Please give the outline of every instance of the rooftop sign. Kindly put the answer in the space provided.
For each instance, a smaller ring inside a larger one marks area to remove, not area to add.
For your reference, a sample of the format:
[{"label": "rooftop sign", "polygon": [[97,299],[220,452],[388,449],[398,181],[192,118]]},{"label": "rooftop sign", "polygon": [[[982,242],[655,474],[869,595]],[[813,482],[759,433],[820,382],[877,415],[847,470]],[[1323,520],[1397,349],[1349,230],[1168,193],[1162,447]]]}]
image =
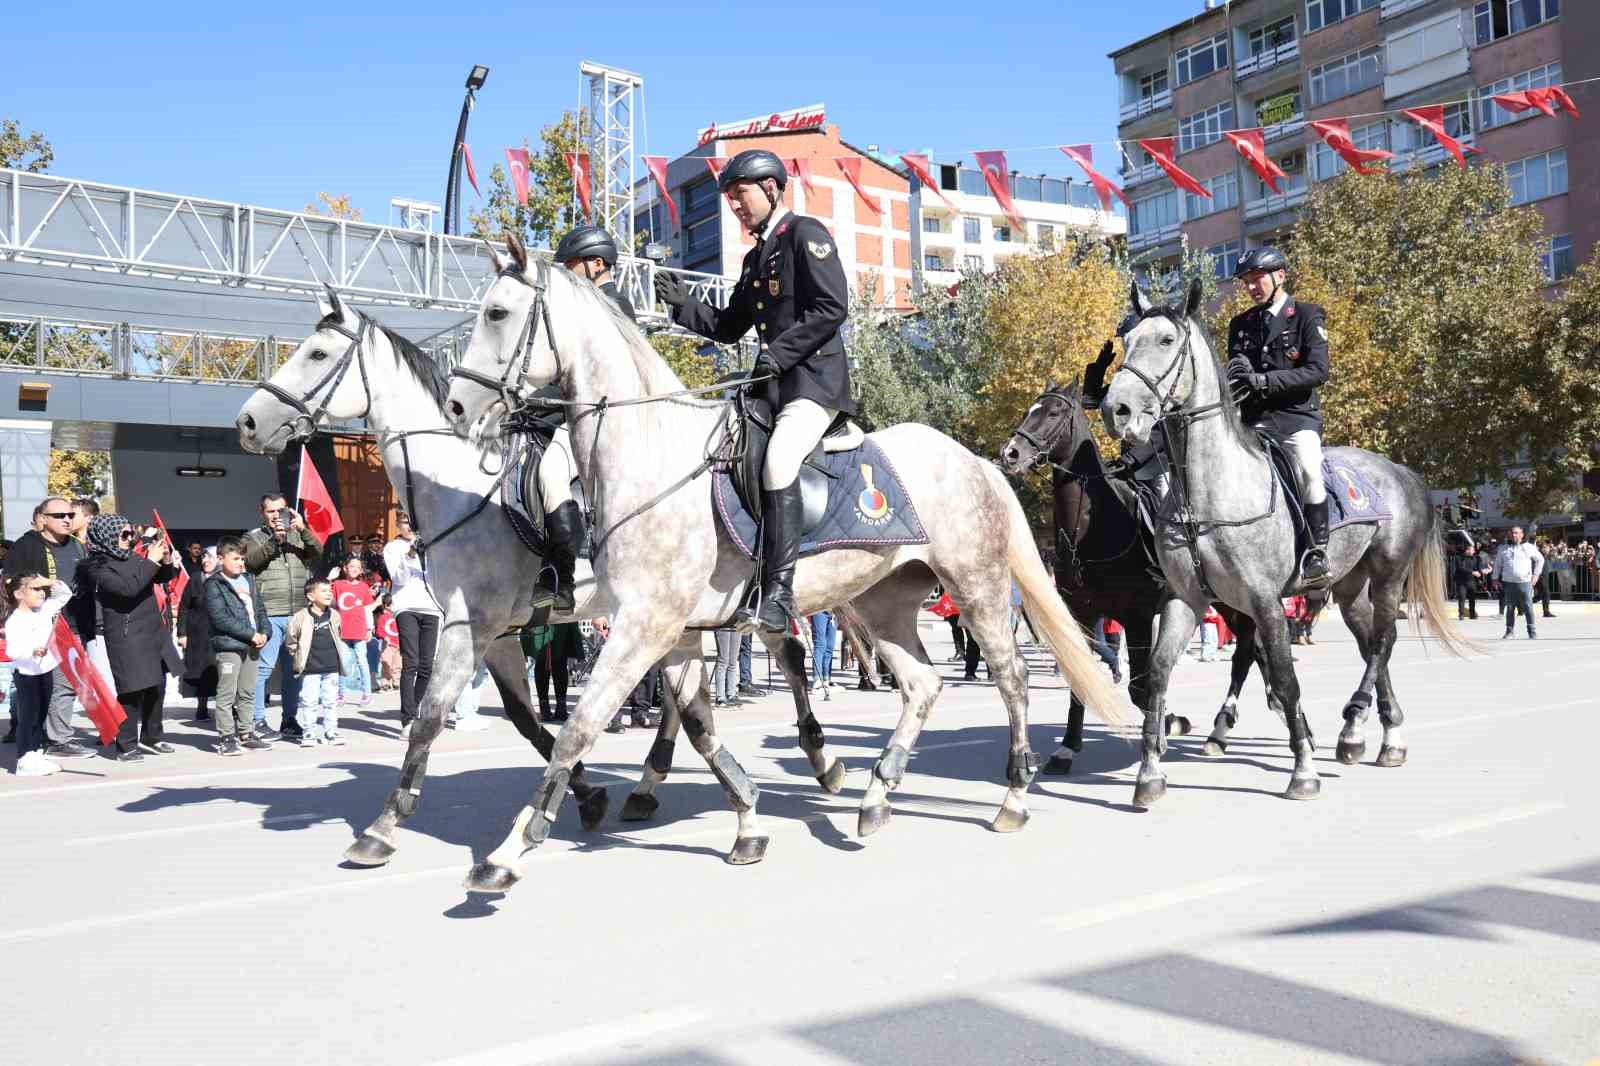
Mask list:
[{"label": "rooftop sign", "polygon": [[787,132],[822,128],[825,123],[825,105],[821,103],[787,111],[760,116],[726,124],[713,124],[699,131],[698,144],[703,145],[718,138],[748,136],[772,132]]}]

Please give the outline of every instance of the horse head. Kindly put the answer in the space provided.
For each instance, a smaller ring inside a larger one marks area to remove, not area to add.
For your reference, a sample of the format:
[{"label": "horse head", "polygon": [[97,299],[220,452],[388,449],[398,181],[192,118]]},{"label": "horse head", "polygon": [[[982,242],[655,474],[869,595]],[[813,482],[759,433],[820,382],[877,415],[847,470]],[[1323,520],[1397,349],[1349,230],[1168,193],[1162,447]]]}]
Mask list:
[{"label": "horse head", "polygon": [[266,382],[259,385],[242,407],[235,423],[242,448],[255,454],[278,454],[295,441],[309,440],[319,426],[334,420],[364,417],[370,408],[371,396],[367,368],[361,348],[376,332],[370,319],[347,308],[332,288],[317,296],[320,317],[314,330]]},{"label": "horse head", "polygon": [[999,464],[1002,470],[1011,475],[1026,473],[1049,460],[1066,462],[1089,436],[1089,428],[1081,404],[1081,387],[1078,380],[1058,385],[1052,380],[1027,412],[1000,454]]},{"label": "horse head", "polygon": [[1197,279],[1191,283],[1184,304],[1154,305],[1134,282],[1131,292],[1132,309],[1140,321],[1124,337],[1125,357],[1100,407],[1106,429],[1113,438],[1132,443],[1145,443],[1160,420],[1180,410],[1211,402],[1218,390],[1215,358],[1198,317],[1202,298],[1202,287]]}]

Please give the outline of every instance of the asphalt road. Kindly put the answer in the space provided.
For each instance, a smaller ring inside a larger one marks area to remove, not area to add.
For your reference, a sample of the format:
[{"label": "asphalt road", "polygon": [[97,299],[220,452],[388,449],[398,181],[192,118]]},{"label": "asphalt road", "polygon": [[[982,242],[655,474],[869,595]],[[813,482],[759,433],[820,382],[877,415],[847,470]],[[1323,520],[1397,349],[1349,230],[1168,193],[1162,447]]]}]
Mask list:
[{"label": "asphalt road", "polygon": [[[894,1063],[1587,1063],[1600,1058],[1600,783],[1589,760],[1600,743],[1600,612],[1560,606],[1537,641],[1501,642],[1494,618],[1472,624],[1490,654],[1464,663],[1404,636],[1395,653],[1394,680],[1410,721],[1408,766],[1376,768],[1378,725],[1370,724],[1368,764],[1345,768],[1332,759],[1339,710],[1359,674],[1353,644],[1334,613],[1315,647],[1296,649],[1325,785],[1316,803],[1286,802],[1287,736],[1251,680],[1233,745],[1217,760],[1198,754],[1228,667],[1185,660],[1174,679],[1173,708],[1194,717],[1198,734],[1171,741],[1168,796],[1149,813],[1130,808],[1135,750],[1093,728],[1072,777],[1036,780],[1029,827],[1013,836],[986,829],[1003,795],[1005,717],[992,686],[960,683],[955,665],[883,833],[854,839],[860,788],[899,711],[896,696],[840,690],[817,710],[852,772],[844,795],[827,797],[806,773],[781,692],[721,716],[724,740],[758,780],[771,847],[763,864],[737,869],[720,861],[735,832],[719,786],[684,743],[653,824],[620,826],[614,817],[650,741],[642,731],[602,738],[589,764],[612,784],[612,820],[586,835],[569,801],[552,839],[528,860],[525,880],[507,897],[468,897],[460,877],[499,840],[540,779],[540,761],[495,711],[490,731],[441,738],[418,815],[399,833],[396,860],[381,871],[340,868],[341,852],[395,783],[394,697],[346,723],[350,747],[219,758],[182,706],[168,713],[179,754],[130,766],[83,759],[49,780],[0,775],[0,966],[11,1007],[0,1056],[4,1064],[511,1066],[544,1062],[811,1066]],[[1034,670],[1033,746],[1048,754],[1065,715],[1065,697],[1046,667]],[[930,619],[923,633],[938,660],[949,654],[947,627]]]}]

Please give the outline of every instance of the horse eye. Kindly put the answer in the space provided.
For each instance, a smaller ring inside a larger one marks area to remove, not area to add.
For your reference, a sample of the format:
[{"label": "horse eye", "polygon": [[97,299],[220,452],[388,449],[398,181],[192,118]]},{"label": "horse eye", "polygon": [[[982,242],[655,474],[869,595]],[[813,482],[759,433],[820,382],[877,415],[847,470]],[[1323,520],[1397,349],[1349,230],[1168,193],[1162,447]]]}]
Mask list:
[{"label": "horse eye", "polygon": [[490,322],[499,322],[508,317],[509,313],[505,308],[501,307],[490,308],[486,316]]},{"label": "horse eye", "polygon": [[1161,342],[1163,346],[1172,346],[1175,342],[1176,338],[1171,336],[1164,336]]},{"label": "horse eye", "polygon": [[310,358],[314,361],[320,361],[325,360],[328,356],[327,352],[320,349],[315,349],[310,354]]}]

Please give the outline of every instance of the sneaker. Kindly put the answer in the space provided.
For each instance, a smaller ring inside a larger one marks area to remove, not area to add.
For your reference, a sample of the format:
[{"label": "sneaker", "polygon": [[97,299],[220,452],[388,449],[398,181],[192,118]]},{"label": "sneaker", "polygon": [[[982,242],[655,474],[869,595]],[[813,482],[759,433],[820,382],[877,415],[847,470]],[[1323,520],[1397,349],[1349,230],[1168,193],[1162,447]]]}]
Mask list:
[{"label": "sneaker", "polygon": [[247,733],[242,736],[238,743],[241,748],[247,750],[267,750],[272,746],[252,733]]},{"label": "sneaker", "polygon": [[620,711],[610,722],[605,728],[605,732],[613,734],[618,734],[626,732],[626,726],[623,722],[623,715]]},{"label": "sneaker", "polygon": [[476,732],[485,730],[489,728],[489,724],[477,715],[460,718],[451,723],[451,728],[461,732]]},{"label": "sneaker", "polygon": [[235,737],[229,736],[221,739],[216,747],[218,754],[227,757],[237,757],[243,755],[239,740]]},{"label": "sneaker", "polygon": [[70,741],[48,744],[44,750],[45,757],[53,759],[87,757],[93,752],[88,748],[69,740]]},{"label": "sneaker", "polygon": [[346,746],[348,742],[342,733],[335,733],[328,736],[324,742],[330,746]]},{"label": "sneaker", "polygon": [[762,696],[762,692],[752,684],[745,684],[741,683],[738,687],[737,691],[740,696],[757,697]]},{"label": "sneaker", "polygon": [[61,766],[48,758],[39,750],[35,750],[22,757],[17,764],[15,772],[16,776],[25,777],[47,776],[60,772]]},{"label": "sneaker", "polygon": [[280,733],[269,726],[264,722],[257,723],[253,730],[253,735],[258,739],[269,743],[280,739]]},{"label": "sneaker", "polygon": [[318,741],[316,737],[308,733],[301,735],[298,741],[299,748],[314,748],[318,746]]},{"label": "sneaker", "polygon": [[136,762],[143,761],[144,757],[141,752],[136,749],[127,751],[118,751],[113,757],[116,761],[123,762]]},{"label": "sneaker", "polygon": [[304,730],[297,729],[293,730],[281,730],[278,738],[287,743],[295,744],[302,740],[306,734]]},{"label": "sneaker", "polygon": [[210,721],[212,716],[208,709],[197,712],[194,721]]},{"label": "sneaker", "polygon": [[140,742],[139,749],[144,752],[150,754],[158,754],[162,755],[175,753],[176,749],[171,745],[165,742],[160,741],[153,743]]},{"label": "sneaker", "polygon": [[1506,630],[1501,638],[1504,640],[1513,638],[1513,632],[1510,630]]}]

